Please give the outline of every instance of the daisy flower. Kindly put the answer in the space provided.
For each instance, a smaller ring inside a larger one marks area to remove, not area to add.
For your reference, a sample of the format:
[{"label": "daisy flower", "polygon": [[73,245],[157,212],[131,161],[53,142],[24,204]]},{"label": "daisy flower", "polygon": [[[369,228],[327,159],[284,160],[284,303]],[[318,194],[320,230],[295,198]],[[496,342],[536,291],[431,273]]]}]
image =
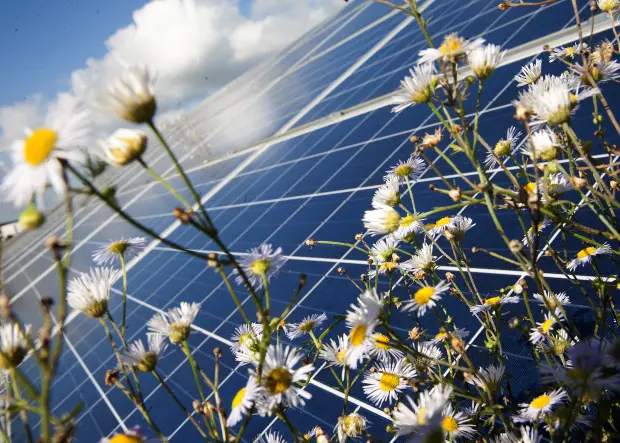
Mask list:
[{"label": "daisy flower", "polygon": [[459,438],[463,438],[470,441],[476,433],[475,428],[471,423],[471,419],[463,412],[454,410],[451,404],[448,403],[443,411],[443,417],[441,426],[450,441]]},{"label": "daisy flower", "polygon": [[553,160],[557,157],[558,151],[561,145],[557,136],[554,131],[550,130],[549,127],[535,132],[531,136],[527,148],[523,148],[522,152],[532,158],[539,159],[543,161],[549,161]]},{"label": "daisy flower", "polygon": [[366,355],[373,342],[372,336],[378,324],[378,317],[381,311],[380,300],[374,288],[360,295],[356,304],[351,304],[352,311],[347,311],[346,324],[349,329],[346,357],[347,365],[356,370],[358,362],[362,361]]},{"label": "daisy flower", "polygon": [[372,402],[379,406],[386,402],[391,403],[397,399],[399,394],[408,386],[408,380],[417,376],[417,372],[411,365],[403,363],[403,359],[398,361],[375,366],[373,372],[367,371],[363,380],[364,392]]},{"label": "daisy flower", "polygon": [[479,305],[475,305],[470,308],[470,310],[473,314],[477,314],[490,309],[494,309],[501,308],[501,305],[511,303],[518,303],[520,298],[516,296],[506,295],[501,295],[484,299],[483,304]]},{"label": "daisy flower", "polygon": [[[618,72],[620,69],[620,63],[613,61],[601,61],[597,64],[591,63],[587,71],[596,83],[602,83],[618,79],[620,75]],[[581,85],[588,86],[590,85],[585,75],[586,70],[580,65],[576,63],[576,67],[571,70],[580,76]]]},{"label": "daisy flower", "polygon": [[468,337],[470,333],[464,329],[457,329],[453,331],[446,331],[445,329],[441,328],[440,332],[438,333],[431,339],[428,342],[436,345],[442,342],[448,342],[455,337],[459,339],[463,339]]},{"label": "daisy flower", "polygon": [[529,339],[532,344],[536,344],[543,339],[549,337],[551,330],[555,326],[556,322],[555,318],[550,314],[545,314],[543,322],[537,322],[535,328],[530,328],[530,337]]},{"label": "daisy flower", "polygon": [[338,418],[338,422],[336,426],[337,435],[340,443],[344,443],[347,438],[354,440],[362,436],[366,429],[368,422],[365,417],[357,413],[354,412],[343,417],[342,416]]},{"label": "daisy flower", "polygon": [[505,368],[502,366],[491,365],[486,368],[479,369],[477,373],[466,378],[467,383],[480,387],[490,393],[494,393],[498,390],[505,372]]},{"label": "daisy flower", "polygon": [[[247,255],[240,258],[239,263],[252,286],[260,290],[263,286],[264,280],[268,282],[273,277],[277,275],[279,271],[285,264],[286,260],[282,255],[282,248],[279,248],[274,251],[271,244],[263,244],[256,248],[252,248]],[[236,276],[236,282],[241,285],[245,283],[241,275]]]},{"label": "daisy flower", "polygon": [[556,316],[560,317],[563,315],[560,307],[565,305],[570,304],[570,299],[568,295],[564,292],[558,293],[553,293],[545,290],[543,295],[536,293],[533,294],[534,299],[538,300],[540,303],[548,309],[555,312]]},{"label": "daisy flower", "polygon": [[113,263],[117,259],[130,257],[139,255],[146,247],[146,239],[143,237],[134,237],[134,238],[115,240],[101,247],[94,252],[92,256],[94,261],[99,265],[104,265]]},{"label": "daisy flower", "polygon": [[555,406],[564,401],[567,396],[566,392],[561,388],[541,395],[535,398],[529,403],[519,403],[520,409],[519,415],[514,418],[523,421],[544,421],[545,416],[552,412]]},{"label": "daisy flower", "polygon": [[246,323],[237,327],[231,339],[232,343],[231,350],[235,355],[236,360],[244,364],[251,363],[258,363],[259,357],[259,348],[262,337],[262,325],[253,322],[249,327]]},{"label": "daisy flower", "polygon": [[28,339],[23,333],[30,337],[31,329],[31,325],[24,325],[22,329],[17,323],[11,322],[7,322],[0,325],[0,348],[2,351],[2,355],[0,355],[0,370],[4,371],[18,366],[24,359],[29,352]]},{"label": "daisy flower", "polygon": [[105,141],[100,141],[104,159],[113,166],[124,166],[141,157],[146,150],[148,139],[147,134],[143,131],[131,129],[119,129]]},{"label": "daisy flower", "polygon": [[445,36],[443,41],[439,48],[431,48],[425,49],[419,52],[420,59],[418,60],[418,64],[422,64],[432,62],[441,59],[448,62],[456,62],[460,57],[481,47],[484,42],[484,39],[480,38],[470,41],[458,36],[456,33]]},{"label": "daisy flower", "polygon": [[386,206],[392,207],[400,205],[400,195],[399,188],[400,178],[394,175],[386,176],[385,183],[376,190],[372,200],[372,205],[376,210]]},{"label": "daisy flower", "polygon": [[262,389],[254,376],[250,376],[245,387],[241,388],[235,395],[232,401],[229,415],[226,421],[226,425],[230,427],[235,426],[243,417],[249,413],[257,397],[262,394]]},{"label": "daisy flower", "polygon": [[573,186],[568,180],[562,173],[557,173],[549,175],[548,179],[543,179],[541,183],[540,182],[541,191],[543,194],[543,199],[547,199],[545,194],[547,194],[551,197],[556,198],[562,194],[569,191],[573,189]]},{"label": "daisy flower", "polygon": [[392,256],[395,252],[399,244],[399,240],[392,236],[388,236],[381,239],[376,242],[371,249],[370,254],[373,260],[374,261],[380,264],[386,261],[392,260]]},{"label": "daisy flower", "polygon": [[441,349],[435,345],[429,342],[418,343],[417,347],[414,343],[416,354],[412,355],[413,360],[413,364],[419,372],[424,372],[438,365],[438,363],[434,360],[439,360],[443,359],[443,355]]},{"label": "daisy flower", "polygon": [[550,54],[549,61],[552,62],[564,58],[571,60],[573,60],[576,56],[580,55],[582,51],[587,50],[588,47],[585,43],[581,45],[577,42],[575,45],[564,47],[561,46],[553,49],[552,53]]},{"label": "daisy flower", "polygon": [[405,313],[411,311],[415,312],[417,311],[420,316],[425,314],[426,310],[434,307],[437,301],[441,299],[440,295],[449,289],[449,285],[442,281],[441,281],[435,286],[422,286],[416,291],[412,299],[404,301],[402,309]]},{"label": "daisy flower", "polygon": [[443,420],[443,414],[448,404],[452,392],[452,388],[439,384],[429,390],[420,392],[415,402],[409,397],[407,397],[409,407],[403,402],[398,403],[393,412],[393,421],[397,436],[409,436],[415,438],[417,433],[423,435],[436,434],[439,429],[440,442],[444,440],[442,424]]},{"label": "daisy flower", "polygon": [[319,353],[320,358],[321,358],[327,362],[327,366],[334,366],[343,368],[341,377],[344,378],[345,367],[348,367],[347,356],[348,336],[343,334],[343,335],[337,337],[337,341],[330,339],[330,343],[324,343]]},{"label": "daisy flower", "polygon": [[384,362],[388,362],[392,359],[398,359],[402,358],[404,354],[400,351],[392,347],[391,340],[387,335],[380,333],[376,333],[372,335],[372,343],[369,347],[368,353],[372,356],[376,356],[378,360]]},{"label": "daisy flower", "polygon": [[148,321],[147,326],[150,331],[161,334],[168,337],[172,343],[177,343],[185,341],[189,336],[191,326],[197,315],[201,307],[200,303],[193,303],[181,302],[179,307],[170,309],[167,313],[158,313]]},{"label": "daisy flower", "polygon": [[98,98],[98,106],[111,115],[116,116],[134,123],[147,123],[151,122],[156,112],[157,105],[156,105],[154,85],[148,70],[145,66],[126,66],[118,77],[112,80]]},{"label": "daisy flower", "polygon": [[302,360],[303,355],[293,348],[287,347],[283,348],[281,344],[269,346],[264,363],[263,372],[264,377],[263,386],[265,390],[266,402],[271,410],[278,405],[290,406],[295,407],[304,405],[306,400],[310,399],[312,395],[298,386],[296,382],[305,382],[308,374],[313,371],[314,367],[309,364],[294,368]]},{"label": "daisy flower", "polygon": [[265,434],[260,435],[262,436],[261,437],[255,440],[254,443],[286,443],[286,441],[279,433],[275,432],[269,432]]},{"label": "daisy flower", "polygon": [[397,229],[392,233],[392,236],[399,240],[407,241],[408,242],[412,242],[416,234],[424,232],[423,224],[421,223],[423,219],[417,219],[418,215],[416,214],[411,214],[404,217],[400,218]]},{"label": "daisy flower", "polygon": [[305,335],[312,331],[315,328],[319,327],[323,322],[327,320],[327,317],[325,313],[319,314],[313,314],[304,318],[301,322],[288,324],[285,327],[285,332],[288,338],[292,340]]},{"label": "daisy flower", "polygon": [[452,223],[453,219],[450,217],[443,217],[434,223],[429,223],[425,226],[430,236],[434,237],[443,233],[448,227]]},{"label": "daisy flower", "polygon": [[424,104],[429,102],[437,82],[437,78],[435,74],[435,68],[433,64],[430,63],[426,64],[420,64],[409,70],[411,76],[406,76],[401,82],[401,86],[396,92],[393,97],[393,103],[398,105],[392,108],[392,112],[396,113],[416,104]]},{"label": "daisy flower", "polygon": [[471,218],[460,216],[462,215],[458,215],[452,218],[452,222],[446,228],[447,232],[452,236],[453,240],[458,241],[462,241],[466,232],[470,229],[476,225]]},{"label": "daisy flower", "polygon": [[390,207],[386,206],[382,208],[365,211],[363,218],[363,222],[364,226],[371,235],[384,234],[390,234],[398,229],[401,218],[400,214]]},{"label": "daisy flower", "polygon": [[438,128],[432,133],[425,133],[422,139],[422,146],[427,148],[437,146],[440,142],[442,139],[442,128]]},{"label": "daisy flower", "polygon": [[418,157],[411,156],[405,161],[400,160],[397,164],[388,171],[384,179],[387,182],[390,177],[397,177],[400,184],[404,184],[408,181],[413,182],[419,178],[426,168],[426,165],[424,161]]},{"label": "daisy flower", "polygon": [[132,367],[141,372],[149,372],[154,370],[158,361],[168,345],[165,344],[165,338],[163,335],[155,333],[147,333],[148,351],[141,340],[137,340],[130,344],[128,351],[121,355],[121,361],[126,366]]},{"label": "daisy flower", "polygon": [[483,80],[489,77],[494,71],[501,61],[507,51],[501,51],[501,47],[490,43],[489,45],[477,47],[469,52],[467,56],[470,67],[478,79]]},{"label": "daisy flower", "polygon": [[611,250],[610,245],[606,243],[601,247],[589,246],[583,249],[578,252],[576,258],[570,261],[567,265],[568,270],[575,271],[577,267],[587,264],[591,262],[593,256],[602,255],[607,255],[611,254]]},{"label": "daisy flower", "polygon": [[517,132],[517,130],[513,125],[507,129],[506,137],[498,141],[495,146],[493,152],[488,154],[485,160],[485,164],[488,170],[496,167],[499,165],[498,158],[509,155],[512,151],[518,142],[521,132]]},{"label": "daisy flower", "polygon": [[556,355],[561,356],[565,354],[567,350],[577,342],[572,339],[564,329],[561,329],[555,332],[552,331],[545,339],[538,342],[536,346],[542,352],[550,352]]},{"label": "daisy flower", "polygon": [[433,255],[433,244],[424,243],[416,252],[416,253],[413,257],[402,264],[403,269],[409,272],[417,272],[421,270],[429,270],[433,268],[437,259],[437,257]]},{"label": "daisy flower", "polygon": [[89,115],[75,98],[66,94],[62,94],[55,105],[49,111],[41,128],[26,130],[24,139],[13,142],[11,149],[12,167],[4,178],[0,187],[7,199],[17,207],[23,206],[31,202],[34,197],[39,207],[43,207],[43,200],[45,189],[49,184],[60,195],[65,194],[65,186],[61,161],[82,162],[86,159],[80,148],[88,145],[88,141],[90,120]]},{"label": "daisy flower", "polygon": [[105,267],[101,268],[90,269],[90,273],[82,273],[77,277],[69,281],[67,289],[67,302],[72,309],[83,313],[92,318],[100,318],[107,312],[108,302],[112,285],[120,276],[120,271]]},{"label": "daisy flower", "polygon": [[532,242],[534,242],[535,234],[541,232],[551,225],[551,221],[548,217],[544,217],[544,219],[540,222],[536,223],[536,230],[533,225],[529,228],[525,236],[523,237],[522,242],[526,247]]},{"label": "daisy flower", "polygon": [[523,67],[521,69],[519,74],[515,76],[515,80],[520,87],[526,86],[537,83],[541,77],[542,73],[542,63],[540,59],[536,59],[535,61],[530,63]]}]

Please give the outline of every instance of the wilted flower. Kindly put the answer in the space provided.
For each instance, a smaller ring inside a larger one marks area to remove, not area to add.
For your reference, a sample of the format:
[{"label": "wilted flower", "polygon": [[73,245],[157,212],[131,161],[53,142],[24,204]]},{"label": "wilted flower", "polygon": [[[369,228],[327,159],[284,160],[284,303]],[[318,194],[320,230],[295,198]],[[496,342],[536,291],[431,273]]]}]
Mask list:
[{"label": "wilted flower", "polygon": [[360,437],[366,429],[367,425],[367,419],[359,414],[354,412],[343,417],[339,417],[336,427],[338,438],[340,443],[344,443],[347,438],[356,439]]}]

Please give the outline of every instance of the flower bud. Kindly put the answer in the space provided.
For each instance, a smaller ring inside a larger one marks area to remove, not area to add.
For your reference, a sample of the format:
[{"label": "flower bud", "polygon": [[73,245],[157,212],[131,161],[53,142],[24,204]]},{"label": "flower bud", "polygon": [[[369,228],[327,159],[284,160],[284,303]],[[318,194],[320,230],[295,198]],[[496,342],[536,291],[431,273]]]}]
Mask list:
[{"label": "flower bud", "polygon": [[109,138],[102,144],[107,161],[116,166],[123,166],[128,164],[140,157],[146,149],[148,139],[146,134],[142,131],[129,129],[119,129]]},{"label": "flower bud", "polygon": [[461,191],[458,187],[457,189],[453,189],[448,192],[449,196],[451,197],[453,201],[457,202],[461,200]]},{"label": "flower bud", "polygon": [[305,242],[308,247],[312,248],[316,245],[316,241],[312,239],[307,239],[306,242]]},{"label": "flower bud", "polygon": [[19,216],[19,222],[20,226],[26,230],[34,230],[41,226],[44,223],[45,219],[44,215],[31,203]]}]

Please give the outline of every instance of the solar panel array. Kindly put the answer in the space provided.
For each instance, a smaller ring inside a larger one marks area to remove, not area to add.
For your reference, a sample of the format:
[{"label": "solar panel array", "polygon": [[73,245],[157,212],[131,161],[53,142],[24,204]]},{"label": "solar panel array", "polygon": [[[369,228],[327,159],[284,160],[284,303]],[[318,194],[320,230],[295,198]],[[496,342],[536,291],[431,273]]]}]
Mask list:
[{"label": "solar panel array", "polygon": [[[357,295],[350,283],[335,270],[343,265],[353,277],[367,271],[365,255],[344,247],[309,249],[303,245],[308,238],[351,241],[355,233],[363,231],[361,218],[388,167],[411,154],[410,135],[433,131],[439,122],[421,105],[399,114],[390,113],[389,97],[426,44],[414,20],[370,1],[356,1],[303,37],[280,55],[248,72],[165,129],[229,249],[237,254],[266,242],[282,247],[290,260],[272,288],[274,311],[285,309],[303,271],[310,282],[289,317],[293,322],[311,313],[342,314]],[[188,300],[203,303],[189,342],[201,367],[211,372],[214,346],[224,349],[221,395],[230,400],[247,379],[247,368],[239,366],[227,348],[234,327],[244,322],[219,277],[201,262],[154,241],[147,254],[129,263],[128,341],[144,337],[146,322],[156,313]],[[543,8],[498,9],[496,0],[453,2],[430,0],[420,3],[434,40],[454,31],[468,38],[481,37],[508,50],[506,61],[485,84],[482,134],[486,140],[499,140],[511,124],[516,87],[511,80],[525,62],[539,55],[545,41],[555,45],[571,43],[576,36],[571,1],[562,0]],[[140,415],[118,390],[104,386],[105,372],[115,366],[113,354],[100,326],[87,317],[71,314],[66,330],[66,342],[59,375],[53,390],[55,413],[68,412],[77,402],[85,402],[78,424],[77,441],[92,441],[138,424],[147,429]],[[40,326],[38,297],[55,295],[57,285],[52,260],[42,243],[50,234],[63,235],[66,227],[61,209],[54,212],[43,228],[5,246],[5,289],[21,319]],[[170,210],[176,206],[174,198],[140,171],[130,168],[109,170],[99,180],[99,185],[118,184],[118,201],[134,218],[170,240],[199,251],[214,251],[217,247],[190,227],[175,223]],[[92,251],[109,240],[141,234],[93,199],[81,202],[76,215],[73,272],[88,270]],[[314,396],[305,408],[292,410],[289,417],[305,432],[318,425],[331,432],[341,411],[343,394],[334,389],[334,380],[324,366],[318,365],[306,389]],[[149,377],[144,377],[142,388],[156,424],[175,441],[195,441],[200,437],[181,412],[163,405],[170,401],[166,393]],[[478,291],[485,294],[514,283],[523,275],[490,256],[476,256],[472,270],[477,276]],[[176,348],[162,360],[159,367],[181,400],[188,405],[197,397],[188,362]],[[516,393],[536,385],[532,362],[517,333],[508,329],[506,347],[508,373],[523,373],[523,377],[509,381]],[[477,223],[465,241],[465,250],[475,246],[498,251],[493,226],[485,210],[474,207],[460,211]],[[451,315],[470,331],[470,351],[479,365],[489,360],[480,323],[460,304],[447,301]],[[382,411],[369,404],[358,384],[353,391],[349,410],[357,409],[371,421],[370,432],[386,442],[391,437],[384,431],[388,421]],[[414,187],[418,212],[449,203],[448,199],[429,190],[428,185],[439,179],[427,170]],[[189,194],[162,150],[152,143],[144,159],[188,198]],[[285,430],[278,420],[255,418],[244,435],[248,442],[267,429]],[[569,285],[544,256],[540,263],[558,292]],[[575,293],[573,309],[584,324],[593,320],[585,302]],[[599,36],[611,35],[609,23],[600,19],[594,23]],[[402,332],[412,327],[407,318],[394,318],[395,327]],[[578,131],[590,122],[586,109],[574,123]],[[37,367],[28,359],[22,367],[35,378]],[[118,318],[120,297],[114,297],[109,310]],[[465,175],[474,174],[464,161],[454,158]],[[549,65],[544,55],[544,72],[559,72],[560,66]],[[521,237],[519,226],[508,226],[508,236]],[[253,303],[241,300],[250,316],[254,313]],[[496,172],[492,180],[508,183],[505,175]],[[583,2],[583,20],[589,19],[588,2]],[[436,166],[447,175],[453,174],[439,161]],[[579,276],[587,287],[592,277],[586,274]],[[510,309],[516,315],[524,311],[518,304]],[[20,441],[21,427],[14,427],[16,441]],[[463,177],[451,176],[455,183],[462,183]],[[452,268],[440,262],[444,271]]]}]

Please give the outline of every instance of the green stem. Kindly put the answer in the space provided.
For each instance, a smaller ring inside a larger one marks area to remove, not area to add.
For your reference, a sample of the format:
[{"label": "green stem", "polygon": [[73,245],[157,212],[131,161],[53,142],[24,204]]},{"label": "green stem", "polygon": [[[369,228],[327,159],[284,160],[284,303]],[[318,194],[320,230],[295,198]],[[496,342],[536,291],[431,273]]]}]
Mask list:
[{"label": "green stem", "polygon": [[196,367],[196,363],[190,351],[189,346],[187,340],[182,341],[182,347],[183,351],[188,359],[193,375],[195,383],[199,392],[200,397],[202,402],[205,403],[205,397],[198,374],[197,368]]},{"label": "green stem", "polygon": [[120,334],[123,341],[126,331],[126,316],[127,294],[127,278],[126,263],[123,252],[119,254],[121,263],[123,282],[123,288],[122,299],[123,297],[122,311],[121,334]]}]

